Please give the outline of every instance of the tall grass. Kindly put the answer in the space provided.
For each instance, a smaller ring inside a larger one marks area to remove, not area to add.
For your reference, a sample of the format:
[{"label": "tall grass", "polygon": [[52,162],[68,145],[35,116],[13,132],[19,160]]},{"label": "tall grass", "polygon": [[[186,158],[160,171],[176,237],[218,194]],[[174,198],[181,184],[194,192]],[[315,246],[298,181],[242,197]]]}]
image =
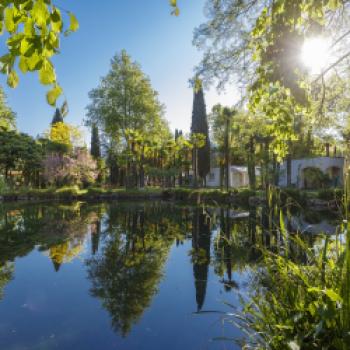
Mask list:
[{"label": "tall grass", "polygon": [[[310,248],[301,239],[298,235],[290,235],[285,226],[284,213],[276,200],[274,208],[270,207],[270,214],[276,218],[277,211],[279,212],[278,229],[282,239],[279,249],[275,252],[260,247],[263,253],[263,260],[260,268],[252,280],[248,295],[242,302],[244,306],[242,313],[236,314],[234,323],[247,335],[242,349],[301,350],[317,349],[342,350],[350,349],[350,250],[349,209],[350,179],[347,173],[343,201],[343,221],[335,237],[323,236],[321,243]],[[303,252],[305,258],[301,261],[294,260],[289,251],[292,244]],[[273,194],[271,194],[267,204],[273,205]]]}]

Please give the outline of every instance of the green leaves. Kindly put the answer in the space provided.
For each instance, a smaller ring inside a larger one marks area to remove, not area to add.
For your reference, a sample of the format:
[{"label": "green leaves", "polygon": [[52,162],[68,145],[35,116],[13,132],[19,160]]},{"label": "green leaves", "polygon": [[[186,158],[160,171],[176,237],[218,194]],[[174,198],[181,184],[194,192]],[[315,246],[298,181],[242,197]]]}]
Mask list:
[{"label": "green leaves", "polygon": [[48,92],[46,98],[47,96],[47,101],[51,106],[55,106],[56,104],[57,99],[59,98],[62,93],[63,92],[61,87],[58,85],[56,85]]},{"label": "green leaves", "polygon": [[16,88],[19,82],[19,78],[16,72],[12,70],[8,75],[7,84],[12,88]]},{"label": "green leaves", "polygon": [[328,5],[328,6],[331,11],[334,11],[341,6],[342,6],[342,1],[340,0],[329,0]]},{"label": "green leaves", "polygon": [[63,23],[60,10],[56,8],[55,7],[51,15],[51,25],[52,31],[56,33],[60,33],[61,32],[63,27]]},{"label": "green leaves", "polygon": [[23,74],[27,73],[28,69],[28,66],[27,61],[25,57],[20,57],[19,64],[19,68]]},{"label": "green leaves", "polygon": [[13,16],[14,16],[14,12],[13,8],[6,8],[5,11],[5,26],[6,30],[10,33],[12,33],[15,31],[16,27]]},{"label": "green leaves", "polygon": [[44,85],[49,85],[55,83],[56,79],[56,75],[52,64],[49,60],[45,60],[39,72],[39,76],[40,82]]},{"label": "green leaves", "polygon": [[45,0],[7,0],[0,3],[0,34],[3,34],[3,30],[8,34],[7,45],[7,52],[0,59],[1,64],[0,68],[2,73],[8,76],[7,82],[9,86],[13,88],[17,86],[19,81],[18,75],[16,71],[17,65],[19,70],[23,73],[38,71],[39,80],[42,85],[53,85],[47,95],[47,99],[50,104],[54,104],[58,97],[62,93],[62,89],[58,86],[54,67],[50,59],[59,52],[61,35],[77,31],[79,27],[78,19],[70,12],[66,12],[70,24],[64,30],[64,19],[61,12],[51,1]]},{"label": "green leaves", "polygon": [[72,32],[76,32],[79,28],[79,23],[77,19],[74,15],[73,13],[69,13],[70,20],[69,31]]},{"label": "green leaves", "polygon": [[316,293],[321,294],[326,296],[333,302],[342,302],[342,300],[341,296],[332,289],[324,289],[326,290],[316,287],[310,287],[312,288],[308,288],[308,292],[311,293]]},{"label": "green leaves", "polygon": [[37,0],[34,4],[33,9],[32,7],[31,13],[32,17],[36,23],[39,27],[46,27],[48,21],[50,16],[49,11],[47,6],[44,2],[43,0]]}]

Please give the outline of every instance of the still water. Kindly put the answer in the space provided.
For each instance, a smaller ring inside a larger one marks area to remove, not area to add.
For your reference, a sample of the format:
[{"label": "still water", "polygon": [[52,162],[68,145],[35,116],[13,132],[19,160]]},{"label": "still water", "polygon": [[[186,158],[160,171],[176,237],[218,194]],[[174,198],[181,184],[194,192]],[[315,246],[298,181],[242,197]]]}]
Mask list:
[{"label": "still water", "polygon": [[[233,312],[240,307],[239,296],[244,296],[251,280],[258,271],[260,253],[254,247],[257,241],[273,249],[276,237],[267,234],[257,209],[247,212],[222,208],[197,208],[155,202],[151,203],[112,203],[88,204],[84,203],[45,205],[0,205],[0,350],[24,350],[69,349],[80,350],[110,349],[127,350],[241,349],[238,344],[216,339],[225,338],[239,339],[243,336],[224,313]],[[322,220],[309,224],[304,217],[298,216],[289,222],[290,227],[298,225],[311,229],[304,239],[312,246],[318,240],[312,231],[324,229],[333,230],[336,223]],[[296,252],[294,256],[302,261],[303,257]]]}]

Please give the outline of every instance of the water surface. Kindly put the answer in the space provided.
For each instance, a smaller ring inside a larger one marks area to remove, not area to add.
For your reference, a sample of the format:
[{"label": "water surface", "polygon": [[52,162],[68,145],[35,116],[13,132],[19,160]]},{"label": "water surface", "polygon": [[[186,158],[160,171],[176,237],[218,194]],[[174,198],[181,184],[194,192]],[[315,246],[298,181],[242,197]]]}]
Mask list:
[{"label": "water surface", "polygon": [[[241,332],[230,323],[230,319],[219,312],[234,312],[231,306],[239,308],[239,295],[244,295],[249,281],[258,271],[260,254],[254,245],[259,242],[272,249],[279,238],[267,233],[258,210],[245,211],[222,208],[197,208],[155,202],[151,203],[109,203],[91,204],[81,203],[53,205],[13,204],[0,206],[0,349],[13,350],[70,349],[79,350],[112,349],[125,350],[240,349],[234,342],[218,341],[214,338],[241,338]],[[311,245],[318,241],[316,236],[309,234],[304,239]],[[297,222],[308,225],[305,218],[291,221],[292,227]],[[293,255],[303,263],[303,256],[296,251]],[[333,222],[327,222],[327,227],[335,227]]]}]

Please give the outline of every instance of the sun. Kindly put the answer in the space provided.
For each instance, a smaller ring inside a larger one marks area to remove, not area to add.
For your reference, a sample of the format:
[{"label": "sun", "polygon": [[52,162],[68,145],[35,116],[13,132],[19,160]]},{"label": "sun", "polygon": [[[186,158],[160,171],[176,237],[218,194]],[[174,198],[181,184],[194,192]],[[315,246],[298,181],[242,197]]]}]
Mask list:
[{"label": "sun", "polygon": [[322,70],[326,68],[330,61],[331,56],[330,51],[330,42],[327,38],[321,37],[315,37],[313,38],[306,39],[302,48],[301,58],[303,63],[312,75],[321,74]]}]

